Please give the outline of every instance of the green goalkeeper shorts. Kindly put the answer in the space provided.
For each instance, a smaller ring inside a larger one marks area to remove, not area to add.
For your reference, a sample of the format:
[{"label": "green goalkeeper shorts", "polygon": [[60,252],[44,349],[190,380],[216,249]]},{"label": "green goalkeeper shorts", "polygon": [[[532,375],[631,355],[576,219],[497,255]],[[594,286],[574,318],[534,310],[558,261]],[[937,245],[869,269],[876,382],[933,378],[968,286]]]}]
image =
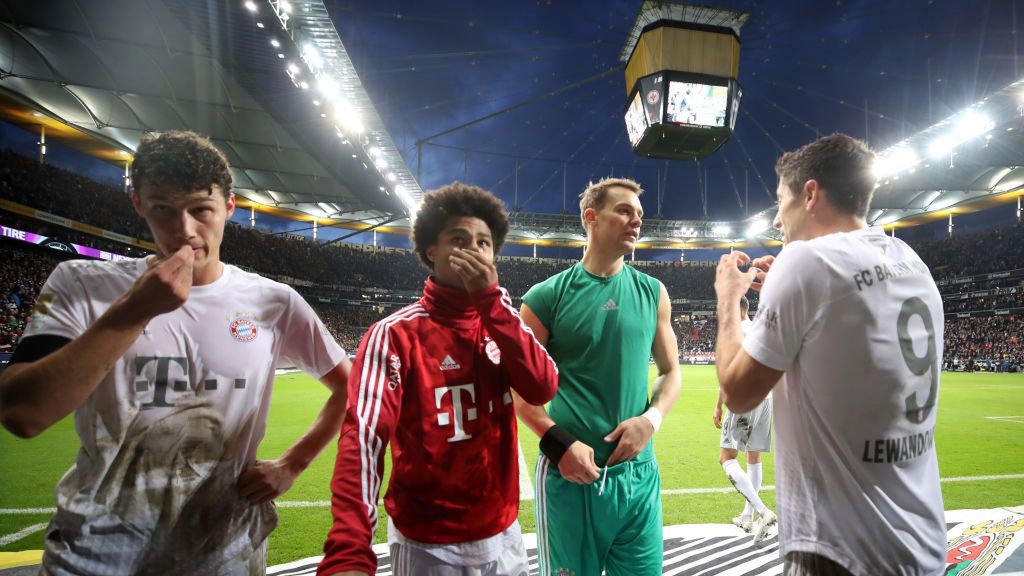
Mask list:
[{"label": "green goalkeeper shorts", "polygon": [[540,576],[599,576],[603,569],[608,576],[662,576],[663,526],[658,463],[653,458],[644,462],[628,461],[602,470],[602,478],[589,485],[579,485],[563,479],[558,469],[542,454],[537,463],[535,505]]}]

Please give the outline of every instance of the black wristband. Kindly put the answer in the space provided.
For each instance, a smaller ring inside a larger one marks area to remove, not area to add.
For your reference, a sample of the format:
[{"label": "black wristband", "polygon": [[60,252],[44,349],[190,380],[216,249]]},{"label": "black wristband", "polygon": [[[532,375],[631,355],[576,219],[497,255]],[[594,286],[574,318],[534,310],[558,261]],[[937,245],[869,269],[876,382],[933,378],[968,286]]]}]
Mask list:
[{"label": "black wristband", "polygon": [[557,425],[550,427],[540,440],[540,449],[545,456],[553,463],[557,465],[564,454],[568,449],[577,439],[569,432]]}]

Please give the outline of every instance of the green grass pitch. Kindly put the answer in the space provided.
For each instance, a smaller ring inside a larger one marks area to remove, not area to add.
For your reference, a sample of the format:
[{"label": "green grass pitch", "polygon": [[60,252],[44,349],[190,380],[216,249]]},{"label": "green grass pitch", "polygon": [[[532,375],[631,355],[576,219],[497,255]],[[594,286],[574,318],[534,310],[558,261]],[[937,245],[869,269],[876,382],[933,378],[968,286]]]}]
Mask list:
[{"label": "green grass pitch", "polygon": [[[943,374],[936,441],[942,478],[1015,474],[1024,474],[1024,374]],[[713,367],[683,367],[683,390],[679,401],[654,440],[661,469],[663,489],[730,487],[718,463],[718,432],[710,421],[718,387]],[[26,442],[0,430],[0,510],[0,538],[50,519],[47,513],[10,514],[8,509],[53,508],[55,483],[74,461],[77,445],[72,419],[68,417],[37,438]],[[258,452],[261,458],[276,457],[305,430],[328,393],[318,382],[303,375],[279,377],[276,383],[267,435]],[[326,506],[279,508],[281,523],[270,539],[270,564],[276,564],[318,554],[332,518]],[[985,508],[1024,504],[1024,478],[943,483],[946,509]],[[742,500],[736,493],[665,495],[664,499],[665,525],[692,523],[725,523],[741,509]],[[336,448],[331,444],[279,501],[326,501],[330,499],[329,482]],[[42,548],[43,533],[39,531],[0,548],[0,552]],[[521,440],[531,472],[537,456],[537,439],[528,429],[520,428]],[[532,500],[521,503],[520,518],[524,532],[535,532]],[[764,458],[764,484],[774,484],[773,460],[770,454]],[[766,504],[774,508],[775,492],[761,492]],[[382,526],[377,533],[378,542],[385,537]],[[988,417],[1019,416],[1017,420]]]}]

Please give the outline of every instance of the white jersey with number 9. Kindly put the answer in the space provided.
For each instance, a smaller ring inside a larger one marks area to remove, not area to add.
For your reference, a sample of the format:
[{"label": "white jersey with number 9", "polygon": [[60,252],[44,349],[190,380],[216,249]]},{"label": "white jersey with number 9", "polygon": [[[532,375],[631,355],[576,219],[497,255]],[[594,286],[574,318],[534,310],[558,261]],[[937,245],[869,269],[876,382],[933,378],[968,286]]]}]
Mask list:
[{"label": "white jersey with number 9", "polygon": [[786,375],[774,389],[780,552],[801,551],[825,555],[855,573],[931,574],[942,570],[945,551],[944,515],[934,438],[944,328],[941,298],[928,268],[905,242],[886,236],[879,227],[789,243],[775,262],[765,282],[753,328],[745,338],[742,347],[755,360]]}]

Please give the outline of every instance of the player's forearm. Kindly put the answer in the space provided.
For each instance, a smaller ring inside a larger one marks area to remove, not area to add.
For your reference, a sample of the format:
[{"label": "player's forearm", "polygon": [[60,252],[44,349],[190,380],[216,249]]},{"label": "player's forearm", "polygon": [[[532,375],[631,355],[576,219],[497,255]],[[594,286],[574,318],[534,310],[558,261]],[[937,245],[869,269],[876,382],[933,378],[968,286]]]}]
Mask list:
[{"label": "player's forearm", "polygon": [[666,372],[659,375],[655,381],[653,386],[651,402],[651,406],[657,408],[662,416],[666,416],[678,400],[681,390],[681,371],[678,362]]},{"label": "player's forearm", "polygon": [[555,423],[547,413],[544,407],[530,404],[523,400],[514,389],[512,393],[517,416],[524,423],[539,437],[543,437],[544,435]]},{"label": "player's forearm", "polygon": [[720,399],[728,405],[731,398],[742,393],[734,376],[734,363],[742,346],[742,330],[740,314],[737,306],[732,303],[718,303],[718,328],[716,344],[716,367],[720,389]]},{"label": "player's forearm", "polygon": [[298,474],[305,470],[330,442],[338,437],[345,414],[347,399],[347,393],[345,389],[334,391],[321,409],[313,423],[303,436],[280,457]]},{"label": "player's forearm", "polygon": [[141,317],[128,307],[121,298],[83,333],[63,347],[36,361],[12,365],[0,375],[0,422],[15,435],[25,438],[33,437],[72,412],[88,398],[114,365],[126,352],[140,335],[149,318]]}]

